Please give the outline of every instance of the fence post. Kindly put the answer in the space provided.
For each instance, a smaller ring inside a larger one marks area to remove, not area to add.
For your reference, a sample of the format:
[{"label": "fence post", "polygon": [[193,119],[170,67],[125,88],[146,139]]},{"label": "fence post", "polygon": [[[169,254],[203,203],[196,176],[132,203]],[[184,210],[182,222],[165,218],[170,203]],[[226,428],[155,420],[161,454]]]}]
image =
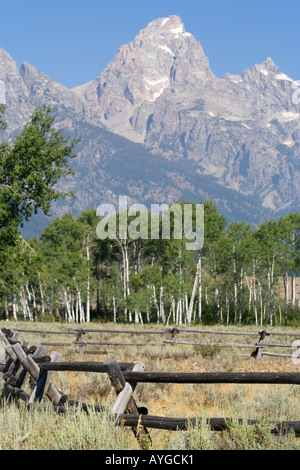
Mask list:
[{"label": "fence post", "polygon": [[[133,391],[136,387],[136,383],[129,384],[125,380],[119,365],[115,359],[112,359],[104,362],[106,366],[111,383],[115,390],[118,396],[117,400],[114,405],[113,410],[119,410],[117,411],[120,415],[122,409],[131,414],[139,414],[139,410],[132,396]],[[148,430],[143,426],[131,427],[134,433],[139,442],[142,449],[146,451],[149,447],[149,443],[151,443],[151,439]],[[134,368],[135,371],[141,371],[145,368],[144,364],[140,362],[136,362]]]},{"label": "fence post", "polygon": [[263,354],[263,347],[261,346],[264,342],[264,340],[266,336],[270,336],[270,333],[265,330],[263,330],[259,332],[260,337],[258,343],[257,342],[258,347],[256,350],[252,352],[251,356],[257,358],[261,358]]},{"label": "fence post", "polygon": [[174,327],[171,331],[171,337],[172,345],[174,346],[176,341],[176,337],[180,332],[178,328]]},{"label": "fence post", "polygon": [[[23,368],[15,379],[15,383],[16,387],[20,388],[22,385],[26,377],[27,374],[27,370],[24,366]],[[32,355],[33,358],[36,359],[44,353],[46,349],[42,344],[39,344],[35,350]],[[10,381],[12,379],[11,377]]]},{"label": "fence post", "polygon": [[82,330],[84,329],[80,329],[76,331],[78,332],[77,333],[76,342],[82,343],[80,344],[79,345],[79,349],[81,359],[84,355],[84,344],[82,342],[82,337],[85,333],[86,335],[86,331]]},{"label": "fence post", "polygon": [[[35,362],[33,357],[29,355],[27,357],[20,344],[16,343],[13,347],[13,349],[25,370],[27,371],[36,383],[38,381],[40,374],[40,369],[37,363]],[[63,395],[51,384],[50,384],[46,393],[46,394],[53,403],[53,404],[57,405]],[[59,354],[58,352],[54,354]]]},{"label": "fence post", "polygon": [[[49,388],[51,387],[51,383],[50,382],[54,374],[54,371],[46,371],[40,370],[39,376],[35,387],[29,399],[29,405],[37,401],[41,401],[44,395],[46,394],[48,395]],[[49,393],[52,401],[54,405],[58,405],[61,398],[61,393],[59,392],[52,386],[51,392]],[[62,357],[60,353],[53,351],[50,355],[50,362],[59,362],[60,358]]]}]

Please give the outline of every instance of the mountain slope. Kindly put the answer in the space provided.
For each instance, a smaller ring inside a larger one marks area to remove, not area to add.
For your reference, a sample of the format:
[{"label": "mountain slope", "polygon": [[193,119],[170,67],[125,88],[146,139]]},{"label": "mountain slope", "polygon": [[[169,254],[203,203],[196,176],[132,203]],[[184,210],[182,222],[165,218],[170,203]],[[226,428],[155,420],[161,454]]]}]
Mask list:
[{"label": "mountain slope", "polygon": [[181,158],[197,162],[199,172],[217,177],[224,185],[250,195],[258,192],[263,206],[275,211],[280,210],[298,202],[300,193],[299,178],[300,106],[293,103],[292,96],[298,83],[283,74],[269,57],[264,63],[245,71],[241,76],[229,74],[220,79],[213,75],[201,45],[190,33],[186,33],[184,26],[178,16],[153,20],[130,44],[122,46],[114,59],[97,79],[73,90],[95,114],[96,122],[100,122],[113,132],[128,138],[135,142],[142,142],[152,149],[156,149],[173,160]]},{"label": "mountain slope", "polygon": [[[8,128],[1,136],[8,140],[27,122],[35,107],[44,104],[52,105],[57,125],[72,137],[83,137],[77,149],[78,157],[72,162],[77,174],[60,182],[63,187],[74,190],[76,201],[64,201],[53,206],[53,215],[59,215],[68,209],[76,214],[105,202],[117,204],[119,195],[127,195],[130,201],[147,204],[190,200],[197,201],[212,199],[228,220],[243,220],[254,223],[299,209],[300,195],[300,133],[299,104],[293,102],[292,96],[298,89],[298,83],[283,74],[270,58],[239,75],[229,75],[219,78],[213,74],[201,45],[185,28],[179,16],[156,19],[142,30],[130,44],[121,46],[114,59],[96,80],[70,90],[50,78],[29,64],[23,63],[19,70],[8,53],[0,49],[0,80],[5,81],[7,106],[6,117]],[[46,223],[39,218],[39,224]]]}]

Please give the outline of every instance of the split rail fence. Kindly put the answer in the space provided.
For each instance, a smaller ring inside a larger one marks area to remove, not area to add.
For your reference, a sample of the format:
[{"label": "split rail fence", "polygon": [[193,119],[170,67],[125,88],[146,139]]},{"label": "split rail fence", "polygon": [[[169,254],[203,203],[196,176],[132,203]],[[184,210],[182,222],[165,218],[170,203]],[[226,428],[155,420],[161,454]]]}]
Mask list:
[{"label": "split rail fence", "polygon": [[[110,346],[143,347],[175,345],[190,346],[197,348],[203,348],[207,347],[211,348],[250,349],[250,353],[242,354],[245,356],[259,358],[263,356],[272,356],[292,358],[294,356],[289,352],[277,352],[280,351],[300,347],[300,343],[295,342],[295,338],[300,338],[300,332],[276,331],[271,331],[262,330],[257,333],[253,332],[224,330],[205,330],[193,328],[178,328],[176,327],[163,330],[141,330],[80,328],[76,329],[68,329],[59,331],[51,330],[27,329],[16,328],[14,330],[19,332],[34,333],[46,335],[65,335],[76,336],[76,340],[69,342],[55,342],[43,341],[42,344],[46,346],[70,346],[74,345],[78,346],[81,357],[85,354],[98,354],[104,352],[102,351],[89,349],[90,346]],[[149,342],[143,341],[135,342],[115,340],[116,341],[94,341],[90,340],[84,341],[84,335],[88,333],[102,335],[108,334],[113,335],[137,336],[142,337],[146,335],[163,338],[162,341]],[[257,342],[254,341],[250,343],[243,342],[197,341],[179,340],[180,337],[185,334],[202,335],[245,337],[258,338]],[[275,337],[289,337],[294,338],[292,342],[269,342],[265,340],[270,336]]]},{"label": "split rail fence", "polygon": [[[189,426],[199,423],[199,418],[173,418],[149,415],[147,407],[138,407],[133,395],[138,383],[183,384],[281,384],[300,385],[300,373],[289,372],[273,373],[198,373],[146,372],[144,363],[137,361],[130,363],[120,363],[113,359],[102,362],[60,362],[62,355],[56,351],[46,354],[46,346],[42,343],[35,347],[19,337],[19,331],[3,328],[0,331],[0,340],[4,345],[6,356],[5,361],[1,366],[1,370],[4,380],[4,396],[6,400],[18,398],[25,401],[30,407],[45,400],[45,406],[51,406],[59,412],[65,412],[70,406],[77,407],[88,412],[91,408],[96,411],[105,411],[105,406],[95,406],[71,400],[53,384],[53,376],[56,371],[98,372],[108,374],[112,386],[116,393],[116,400],[111,409],[112,415],[116,425],[130,427],[138,440],[141,449],[147,449],[151,443],[151,439],[148,428],[171,430],[187,430]],[[272,422],[272,434],[277,435],[293,431],[300,438],[300,421]],[[207,418],[206,422],[212,430],[217,431],[227,430],[232,419],[228,418]],[[29,378],[32,392],[27,394],[25,385]],[[256,420],[247,420],[248,425],[256,424]],[[241,418],[238,422],[243,423]]]}]

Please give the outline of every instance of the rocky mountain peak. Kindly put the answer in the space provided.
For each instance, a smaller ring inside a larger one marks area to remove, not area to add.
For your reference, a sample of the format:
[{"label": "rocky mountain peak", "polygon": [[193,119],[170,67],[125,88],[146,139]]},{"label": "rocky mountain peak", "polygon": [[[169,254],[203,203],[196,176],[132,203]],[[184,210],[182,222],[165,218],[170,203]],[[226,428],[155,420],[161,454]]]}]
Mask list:
[{"label": "rocky mountain peak", "polygon": [[16,63],[6,51],[0,48],[0,80],[5,83],[5,96],[6,108],[5,121],[14,129],[25,123],[28,118],[28,110],[33,111],[33,107],[28,102],[28,98],[29,96],[28,91],[21,77]]},{"label": "rocky mountain peak", "polygon": [[153,21],[135,37],[131,43],[121,46],[118,52],[112,61],[98,78],[85,85],[77,87],[74,90],[93,110],[101,122],[112,131],[137,142],[143,142],[148,122],[158,101],[163,99],[167,92],[175,93],[189,85],[198,84],[205,85],[207,81],[212,80],[214,77],[210,69],[208,60],[200,43],[194,38],[192,34],[185,31],[184,24],[178,16],[157,19]]},{"label": "rocky mountain peak", "polygon": [[176,15],[171,15],[168,17],[164,17],[156,19],[150,22],[147,27],[141,30],[140,34],[151,34],[159,30],[160,33],[165,32],[171,32],[176,35],[185,33],[185,27],[180,17]]},{"label": "rocky mountain peak", "polygon": [[188,37],[193,35],[185,30],[185,26],[180,17],[176,15],[170,15],[172,16],[160,18],[150,22],[146,28],[142,29],[135,39],[138,43],[138,41],[148,37],[158,36],[161,38],[166,38],[166,40],[179,39],[183,40]]},{"label": "rocky mountain peak", "polygon": [[[117,196],[117,187],[126,187],[126,191],[141,202],[154,196],[179,200],[185,188],[189,191],[189,200],[213,196],[231,212],[238,206],[240,196],[246,201],[241,210],[250,211],[249,207],[255,207],[260,214],[262,210],[277,214],[300,207],[300,167],[299,160],[300,138],[300,107],[298,97],[299,84],[289,77],[269,58],[260,64],[252,66],[239,75],[226,74],[223,78],[217,78],[212,72],[202,46],[191,33],[186,32],[183,22],[177,15],[152,20],[129,44],[122,45],[113,59],[99,76],[87,84],[69,90],[25,62],[19,70],[10,55],[0,49],[0,80],[4,80],[7,93],[7,111],[5,116],[11,134],[27,120],[35,107],[44,103],[53,106],[60,125],[83,139],[77,160],[78,180],[70,182],[81,193],[77,203],[83,210],[82,201],[91,202],[101,189],[103,197]],[[135,177],[138,166],[142,175],[137,184]],[[162,184],[156,183],[162,172],[165,176]],[[146,150],[142,166],[138,156]],[[148,167],[154,170],[149,177]]]}]

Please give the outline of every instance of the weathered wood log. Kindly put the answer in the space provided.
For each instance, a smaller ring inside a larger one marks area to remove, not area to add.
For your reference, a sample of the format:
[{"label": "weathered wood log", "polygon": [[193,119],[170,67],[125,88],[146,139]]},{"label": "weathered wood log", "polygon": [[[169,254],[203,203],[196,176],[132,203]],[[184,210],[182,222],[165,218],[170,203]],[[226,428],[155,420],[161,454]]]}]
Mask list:
[{"label": "weathered wood log", "polygon": [[3,330],[5,329],[2,329],[4,328],[0,329],[0,341],[2,341],[5,345],[9,345],[10,344]]},{"label": "weathered wood log", "polygon": [[164,340],[163,339],[163,343],[168,344],[173,344],[191,345],[200,347],[204,346],[217,347],[240,348],[251,348],[251,349],[259,347],[260,348],[276,347],[280,348],[291,348],[296,347],[291,343],[260,343],[262,344],[257,343],[253,344],[239,343],[222,343],[204,342],[184,341]]},{"label": "weathered wood log", "polygon": [[40,364],[47,363],[51,362],[51,357],[49,356],[44,356],[40,357],[35,357],[35,359],[34,359],[37,364]]},{"label": "weathered wood log", "polygon": [[[17,388],[21,388],[23,384],[28,373],[27,369],[22,364],[20,360],[18,359],[19,365],[20,363],[22,367],[18,368],[18,373],[15,374],[9,378],[9,383],[16,386]],[[46,348],[42,345],[40,343],[38,346],[34,348],[34,352],[33,351],[32,358],[33,358],[36,363],[37,361],[38,356],[44,354]],[[33,349],[29,348],[28,351],[33,350]],[[23,348],[23,352],[25,352],[24,350]]]},{"label": "weathered wood log", "polygon": [[4,328],[2,328],[1,331],[2,334],[0,340],[1,339],[2,341],[3,339],[2,335],[5,337],[8,344],[13,344],[18,341],[19,332],[15,330]]},{"label": "weathered wood log", "polygon": [[30,333],[43,334],[52,334],[57,335],[55,334],[62,335],[76,335],[78,330],[71,330],[73,331],[67,330],[63,331],[53,330],[46,330],[32,329],[20,328],[16,328],[15,331],[22,332]]},{"label": "weathered wood log", "polygon": [[[136,386],[136,383],[132,384],[126,382],[124,386],[122,391],[119,393],[116,401],[113,406],[113,413],[117,414],[124,413],[126,408],[127,408],[130,400],[132,396],[134,390]],[[136,362],[133,368],[134,373],[135,372],[140,372],[144,371],[145,367],[143,363],[141,362]]]},{"label": "weathered wood log", "polygon": [[29,373],[34,380],[37,380],[39,375],[39,368],[37,364],[35,362],[29,355],[28,357],[19,343],[16,344],[12,346],[12,347],[22,365]]},{"label": "weathered wood log", "polygon": [[11,396],[14,396],[21,399],[26,402],[28,402],[29,398],[29,395],[24,391],[23,390],[13,386],[9,384],[5,384],[4,389],[4,394],[7,400],[9,400]]},{"label": "weathered wood log", "polygon": [[[51,381],[54,373],[54,371],[50,371],[48,372],[44,371],[40,371],[38,380],[34,389],[29,399],[29,405],[36,401],[41,401],[44,395],[46,395],[50,386]],[[59,404],[61,397],[61,393],[52,388],[51,399],[55,405]],[[57,362],[61,359],[61,354],[55,351],[50,354],[50,360]]]},{"label": "weathered wood log", "polygon": [[85,333],[110,333],[119,335],[120,334],[144,335],[163,335],[170,332],[167,330],[154,330],[150,331],[146,330],[142,330],[108,329],[94,329],[90,328],[80,329],[74,329],[72,330],[68,329],[64,331],[52,330],[24,329],[20,328],[16,328],[15,331],[42,334],[50,334],[57,335],[55,334],[66,335],[78,335],[78,332]]},{"label": "weathered wood log", "polygon": [[[164,330],[156,330],[150,331],[146,330],[140,330],[98,329],[87,328],[83,329],[66,329],[65,331],[51,330],[28,329],[24,328],[17,328],[13,330],[16,332],[27,332],[40,334],[59,335],[71,335],[78,336],[79,331],[82,334],[89,332],[90,333],[108,333],[120,335],[120,334],[137,335],[161,335],[170,334],[172,329],[171,327]],[[242,336],[258,336],[260,333],[241,331],[219,330],[205,330],[194,328],[182,328],[177,327],[179,333],[213,334],[215,335]],[[271,335],[292,336],[300,337],[300,332],[270,331]],[[2,328],[0,331],[6,330]]]},{"label": "weathered wood log", "polygon": [[[53,362],[47,363],[40,364],[40,369],[47,371],[51,370],[56,371],[73,371],[90,372],[107,373],[107,366],[105,362],[60,362],[58,363]],[[134,367],[134,363],[124,362],[120,362],[122,363],[118,363],[121,371],[125,371],[129,369]]]},{"label": "weathered wood log", "polygon": [[223,372],[201,373],[179,373],[149,372],[137,372],[125,371],[123,374],[125,381],[134,381],[138,383],[192,383],[197,384],[221,383],[244,384],[300,384],[300,373],[288,372],[272,373],[274,372],[247,373]]},{"label": "weathered wood log", "polygon": [[36,358],[41,356],[45,353],[46,349],[44,345],[43,344],[39,344],[36,348],[33,354],[32,355],[36,362]]},{"label": "weathered wood log", "polygon": [[[201,422],[201,418],[176,418],[162,417],[147,415],[133,415],[123,414],[118,416],[117,424],[123,426],[133,426],[139,423],[144,426],[151,428],[161,429],[174,431],[183,430],[187,430],[190,426],[194,426]],[[241,419],[235,420],[231,418],[206,418],[205,423],[210,426],[210,429],[214,431],[224,431],[229,429],[232,423],[237,422],[240,424],[254,425],[259,422],[256,420],[245,420]],[[300,437],[300,421],[291,421],[277,422],[271,421],[270,424],[274,426],[271,431],[271,433],[277,435],[293,431],[295,432],[296,437]]]},{"label": "weathered wood log", "polygon": [[176,337],[180,332],[181,331],[177,328],[172,328],[170,331],[171,335],[171,339],[173,340],[177,338]]},{"label": "weathered wood log", "polygon": [[4,378],[5,380],[9,378],[12,374],[14,371],[16,374],[16,366],[19,367],[20,365],[20,361],[19,363],[18,358],[13,350],[12,346],[9,344],[5,346],[5,350],[6,354],[9,358],[5,365],[3,370]]},{"label": "weathered wood log", "polygon": [[7,354],[11,359],[13,363],[14,361],[14,364],[17,360],[18,359],[16,354],[13,349],[13,348],[10,344],[6,346],[5,345],[5,349]]},{"label": "weathered wood log", "polygon": [[269,356],[280,357],[284,357],[293,358],[293,355],[292,354],[284,353],[267,352],[266,352],[264,351],[262,352],[262,356]]},{"label": "weathered wood log", "polygon": [[256,358],[259,359],[262,357],[263,351],[262,349],[265,337],[268,336],[270,336],[270,333],[265,330],[261,330],[259,334],[260,334],[260,338],[258,342],[258,347],[252,352],[251,356]]},{"label": "weathered wood log", "polygon": [[13,365],[13,363],[11,359],[10,357],[5,364],[2,370],[3,374],[6,374],[9,370],[11,366],[12,363]]},{"label": "weathered wood log", "polygon": [[[264,384],[300,384],[300,373],[294,372],[263,372],[235,373],[235,372],[189,373],[139,372],[133,372],[128,370],[128,365],[133,365],[129,363],[121,363],[121,369],[125,380],[130,382],[167,383],[217,383]],[[50,363],[40,364],[40,368],[44,370],[78,371],[89,372],[107,372],[107,363],[87,362],[71,362],[69,363],[64,362],[60,363]]]},{"label": "weathered wood log", "polygon": [[141,347],[150,346],[158,346],[158,343],[143,342],[141,343],[120,342],[106,341],[88,341],[84,342],[80,341],[82,342],[74,342],[74,344],[79,346],[81,347],[89,345],[93,345],[112,346],[143,346]]},{"label": "weathered wood log", "polygon": [[[12,381],[12,383],[17,388],[21,389],[22,386],[28,373],[35,380],[37,380],[39,373],[39,368],[35,362],[30,356],[26,354],[21,345],[18,343],[12,346],[12,347],[17,357],[20,364],[21,364],[22,368],[15,380]],[[39,351],[44,351],[44,348],[39,348]]]},{"label": "weathered wood log", "polygon": [[112,329],[87,329],[89,328],[83,330],[86,332],[95,333],[110,333],[119,335],[120,334],[126,334],[131,335],[129,334],[136,335],[163,335],[167,333],[169,333],[169,331],[165,330],[150,330],[144,329],[146,330],[140,330]]},{"label": "weathered wood log", "polygon": [[249,348],[253,349],[257,346],[256,344],[252,344],[232,343],[221,343],[205,342],[185,341],[163,340],[163,343],[167,344],[178,345],[188,345],[200,347],[212,347],[243,348]]},{"label": "weathered wood log", "polygon": [[[20,344],[18,343],[12,346],[15,352],[23,366],[26,371],[28,372],[35,382],[39,379],[40,372],[40,368],[34,360],[32,356],[28,355],[27,357]],[[51,383],[46,392],[47,397],[54,403],[52,404],[58,405],[62,395]]]},{"label": "weathered wood log", "polygon": [[[104,362],[107,368],[107,372],[109,376],[111,383],[115,390],[118,396],[126,386],[126,382],[124,378],[123,374],[116,360],[112,359]],[[137,425],[132,427],[134,433],[139,442],[142,449],[148,449],[151,441],[149,433],[146,427]],[[130,398],[126,408],[126,413],[138,414],[138,408],[133,398]]]},{"label": "weathered wood log", "polygon": [[[256,336],[257,338],[258,333],[252,332],[247,332],[233,331],[227,330],[229,331],[221,330],[202,330],[194,328],[181,328],[177,327],[178,333],[186,333],[207,334],[223,335],[234,336]],[[166,331],[170,333],[172,330],[172,328],[168,328]]]},{"label": "weathered wood log", "polygon": [[128,382],[124,384],[124,386],[123,390],[119,392],[118,396],[117,394],[117,399],[114,404],[112,408],[113,413],[119,414],[120,413],[124,413],[125,409],[126,409],[130,399],[131,399],[133,391],[132,388]]},{"label": "weathered wood log", "polygon": [[22,368],[20,361],[17,359],[12,370],[6,374],[4,374],[4,377],[7,382],[8,383],[12,385],[16,385],[18,376],[19,373]]},{"label": "weathered wood log", "polygon": [[111,382],[117,394],[119,394],[123,389],[126,383],[119,363],[114,359],[109,360],[99,364],[101,369],[102,369],[103,365],[105,368],[105,372],[107,372],[109,376]]}]

